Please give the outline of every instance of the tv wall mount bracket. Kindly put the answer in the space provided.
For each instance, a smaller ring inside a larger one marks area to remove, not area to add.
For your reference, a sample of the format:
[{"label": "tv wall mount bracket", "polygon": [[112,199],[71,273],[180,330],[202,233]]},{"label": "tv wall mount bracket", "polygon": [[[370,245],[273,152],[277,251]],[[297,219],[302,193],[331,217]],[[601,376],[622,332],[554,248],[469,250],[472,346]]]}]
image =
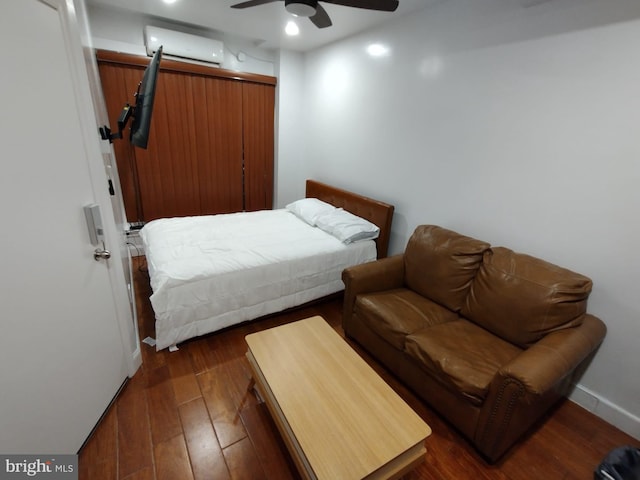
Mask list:
[{"label": "tv wall mount bracket", "polygon": [[117,121],[118,128],[118,132],[112,133],[111,129],[106,125],[99,128],[100,135],[102,140],[107,140],[112,144],[114,139],[123,139],[123,132],[130,118],[134,113],[135,107],[131,106],[130,104],[126,104],[123,108],[121,113]]}]

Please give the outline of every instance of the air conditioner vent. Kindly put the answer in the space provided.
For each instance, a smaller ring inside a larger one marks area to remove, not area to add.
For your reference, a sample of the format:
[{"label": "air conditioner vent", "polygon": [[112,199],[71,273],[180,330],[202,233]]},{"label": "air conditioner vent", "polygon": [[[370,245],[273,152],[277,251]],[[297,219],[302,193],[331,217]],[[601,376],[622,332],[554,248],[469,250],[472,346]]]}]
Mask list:
[{"label": "air conditioner vent", "polygon": [[224,46],[222,42],[217,40],[151,26],[144,27],[144,34],[146,49],[149,56],[153,55],[159,46],[163,45],[163,55],[167,55],[184,58],[197,60],[220,65],[223,61],[224,51]]}]

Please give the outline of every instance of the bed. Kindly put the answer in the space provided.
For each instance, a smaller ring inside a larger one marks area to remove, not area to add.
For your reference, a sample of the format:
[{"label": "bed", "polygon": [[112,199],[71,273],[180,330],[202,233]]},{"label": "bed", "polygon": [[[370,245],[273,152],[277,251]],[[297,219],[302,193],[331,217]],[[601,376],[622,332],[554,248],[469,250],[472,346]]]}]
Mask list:
[{"label": "bed", "polygon": [[[307,180],[305,198],[281,209],[192,217],[163,218],[151,221],[140,231],[148,266],[152,294],[150,298],[155,316],[156,350],[161,350],[189,339],[217,331],[239,323],[298,306],[341,291],[344,287],[340,277],[344,268],[386,256],[394,206],[312,180]],[[351,222],[353,214],[358,228],[356,233]],[[346,227],[344,217],[349,216]]]}]

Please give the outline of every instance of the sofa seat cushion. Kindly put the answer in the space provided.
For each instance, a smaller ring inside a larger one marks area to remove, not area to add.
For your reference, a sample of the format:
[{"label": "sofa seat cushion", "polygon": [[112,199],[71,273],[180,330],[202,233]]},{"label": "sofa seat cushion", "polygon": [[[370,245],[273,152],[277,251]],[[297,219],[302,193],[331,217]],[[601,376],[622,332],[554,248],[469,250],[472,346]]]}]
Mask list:
[{"label": "sofa seat cushion", "polygon": [[405,337],[410,334],[426,327],[456,320],[460,317],[456,314],[444,308],[438,304],[406,288],[400,288],[381,292],[357,295],[354,311],[368,327],[400,351],[404,351],[405,345]]},{"label": "sofa seat cushion", "polygon": [[444,384],[458,392],[475,405],[480,405],[486,396],[491,382],[500,368],[508,363],[522,352],[521,349],[505,341],[467,320],[461,319],[455,321],[437,325],[423,329],[407,336],[405,347],[407,354],[416,360],[422,368]]},{"label": "sofa seat cushion", "polygon": [[592,286],[591,280],[584,276],[540,259],[502,247],[496,247],[485,253],[483,263],[474,280],[462,311],[463,316],[510,342],[523,347],[531,346],[547,334],[556,330],[578,326],[583,320]]}]

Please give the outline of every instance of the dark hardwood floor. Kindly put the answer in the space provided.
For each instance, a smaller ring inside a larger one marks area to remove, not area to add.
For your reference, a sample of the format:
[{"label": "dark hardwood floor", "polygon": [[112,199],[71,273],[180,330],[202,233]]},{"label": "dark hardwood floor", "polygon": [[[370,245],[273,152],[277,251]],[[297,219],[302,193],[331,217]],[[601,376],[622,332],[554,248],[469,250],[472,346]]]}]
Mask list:
[{"label": "dark hardwood floor", "polygon": [[[315,315],[322,315],[341,335],[341,299],[337,298],[310,307],[269,317],[184,343],[177,352],[157,351],[143,343],[143,365],[122,391],[81,451],[79,457],[79,479],[84,480],[118,479],[125,480],[275,479],[283,480],[300,478],[266,409],[247,388],[251,382],[244,338],[249,333]],[[593,469],[609,451],[617,446],[640,443],[570,401],[563,402],[525,439],[517,445],[497,465],[488,465],[461,436],[432,410],[398,382],[356,345],[349,342],[432,428],[433,434],[426,440],[427,456],[424,464],[406,476],[406,480],[464,480],[495,479],[516,480],[533,479],[556,480],[593,479]],[[154,335],[153,314],[148,298],[150,289],[145,271],[137,269],[143,256],[135,262],[135,282],[141,338]]]}]

